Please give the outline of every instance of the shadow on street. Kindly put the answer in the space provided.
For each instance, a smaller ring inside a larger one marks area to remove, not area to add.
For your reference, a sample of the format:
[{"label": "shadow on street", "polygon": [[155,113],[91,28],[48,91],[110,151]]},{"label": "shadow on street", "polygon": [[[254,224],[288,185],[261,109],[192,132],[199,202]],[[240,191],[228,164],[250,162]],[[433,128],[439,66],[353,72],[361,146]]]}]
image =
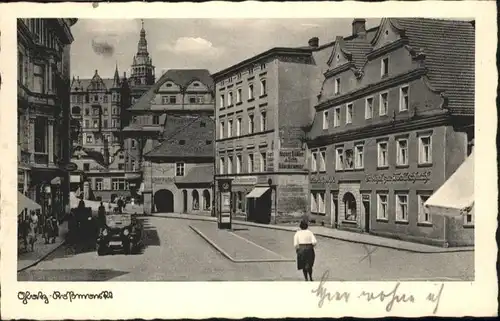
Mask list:
[{"label": "shadow on street", "polygon": [[120,271],[108,269],[97,269],[99,270],[91,269],[46,269],[42,270],[27,270],[18,273],[18,281],[90,281],[88,280],[96,281],[107,281],[125,274],[128,274],[129,272]]}]

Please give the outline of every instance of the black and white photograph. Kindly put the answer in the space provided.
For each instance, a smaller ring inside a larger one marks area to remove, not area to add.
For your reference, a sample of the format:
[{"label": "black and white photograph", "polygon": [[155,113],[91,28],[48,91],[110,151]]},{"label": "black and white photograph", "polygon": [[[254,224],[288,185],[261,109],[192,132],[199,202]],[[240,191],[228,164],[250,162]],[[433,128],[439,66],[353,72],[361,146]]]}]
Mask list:
[{"label": "black and white photograph", "polygon": [[[18,20],[18,209],[19,215],[18,280],[36,281],[288,281],[320,279],[330,265],[336,269],[324,277],[333,281],[416,280],[474,281],[474,20],[412,18],[279,20],[237,19],[148,19],[116,20],[27,18]],[[246,35],[265,26],[270,32],[256,44]]]},{"label": "black and white photograph", "polygon": [[[439,16],[370,14],[364,9],[346,16],[289,17],[152,17],[141,10],[133,17],[80,15],[73,9],[59,16],[31,13],[16,17],[17,70],[17,102],[17,205],[17,222],[11,214],[17,238],[16,284],[28,284],[34,290],[57,282],[59,291],[99,281],[99,291],[112,291],[112,285],[150,287],[169,286],[196,288],[196,284],[249,284],[298,284],[314,307],[338,305],[342,298],[336,282],[390,282],[386,292],[404,285],[405,292],[421,282],[441,289],[426,298],[436,312],[442,292],[453,297],[452,288],[478,280],[477,232],[475,185],[481,166],[475,167],[475,138],[478,134],[477,113],[478,19],[476,14]],[[19,299],[33,300],[33,295],[16,292]],[[480,212],[479,220],[492,213]],[[443,304],[453,305],[449,296]],[[326,291],[337,292],[337,299]]]}]

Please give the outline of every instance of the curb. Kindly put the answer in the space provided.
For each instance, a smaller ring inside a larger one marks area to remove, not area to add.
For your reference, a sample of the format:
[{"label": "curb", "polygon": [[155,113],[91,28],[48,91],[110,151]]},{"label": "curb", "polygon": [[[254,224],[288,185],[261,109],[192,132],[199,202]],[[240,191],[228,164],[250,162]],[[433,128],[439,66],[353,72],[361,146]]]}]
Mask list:
[{"label": "curb", "polygon": [[[389,245],[372,243],[359,240],[355,240],[343,238],[326,234],[320,233],[315,233],[315,235],[328,238],[333,239],[359,244],[375,246],[414,253],[435,254],[446,253],[469,252],[474,252],[475,248],[460,248],[452,249],[448,248],[445,250],[438,247],[435,249],[427,251],[425,250],[418,250],[398,247]],[[297,230],[292,228],[275,225],[261,225],[249,222],[239,221],[233,221],[233,224],[237,225],[250,226],[291,232],[295,232]],[[191,220],[198,221],[210,221],[215,222],[217,218],[209,217],[192,217],[170,216],[166,215],[149,215],[152,217],[156,217],[163,218]]]},{"label": "curb", "polygon": [[278,262],[295,262],[295,260],[289,259],[259,259],[261,260],[255,259],[246,260],[242,259],[236,259],[232,257],[225,251],[198,229],[194,227],[190,224],[189,227],[214,248],[218,251],[225,257],[231,261],[235,263],[257,263]]},{"label": "curb", "polygon": [[35,266],[46,258],[51,254],[61,247],[65,244],[66,244],[66,240],[65,240],[48,252],[32,263],[22,268],[17,270],[18,273],[26,270],[34,266]]}]

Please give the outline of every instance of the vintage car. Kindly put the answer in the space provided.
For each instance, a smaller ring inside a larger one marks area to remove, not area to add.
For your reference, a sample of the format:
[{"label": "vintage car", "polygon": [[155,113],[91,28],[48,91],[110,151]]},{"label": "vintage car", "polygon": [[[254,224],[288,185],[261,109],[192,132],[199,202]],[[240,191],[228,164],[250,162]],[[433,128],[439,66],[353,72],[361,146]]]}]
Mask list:
[{"label": "vintage car", "polygon": [[123,249],[125,254],[134,254],[142,245],[142,225],[137,221],[136,215],[130,214],[107,214],[104,226],[101,226],[99,234],[97,238],[97,251],[98,255],[104,255],[116,249]]}]

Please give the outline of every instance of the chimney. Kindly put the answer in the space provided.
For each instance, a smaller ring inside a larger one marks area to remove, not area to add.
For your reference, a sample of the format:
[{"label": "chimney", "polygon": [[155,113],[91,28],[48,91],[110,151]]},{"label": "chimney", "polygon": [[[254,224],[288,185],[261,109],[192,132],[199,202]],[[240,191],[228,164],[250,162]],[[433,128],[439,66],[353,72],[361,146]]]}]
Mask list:
[{"label": "chimney", "polygon": [[308,45],[311,47],[315,48],[319,47],[319,39],[318,37],[314,37],[310,39],[309,38]]},{"label": "chimney", "polygon": [[366,20],[364,19],[354,19],[352,23],[352,34],[355,35],[362,35],[366,34],[366,30],[365,26]]}]

